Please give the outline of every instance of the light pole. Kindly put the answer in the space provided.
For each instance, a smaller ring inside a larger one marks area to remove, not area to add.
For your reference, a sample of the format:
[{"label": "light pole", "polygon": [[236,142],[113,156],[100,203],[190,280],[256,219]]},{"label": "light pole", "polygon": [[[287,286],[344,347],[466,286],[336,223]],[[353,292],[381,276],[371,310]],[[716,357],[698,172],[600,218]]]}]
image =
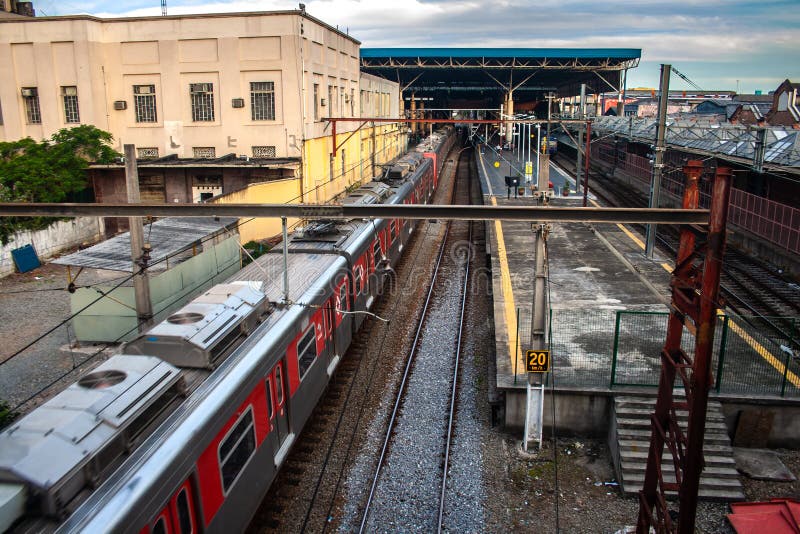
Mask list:
[{"label": "light pole", "polygon": [[541,139],[541,128],[539,123],[536,124],[537,135],[536,156],[537,154],[536,163],[536,182],[538,188],[540,171],[539,165],[540,167]]}]

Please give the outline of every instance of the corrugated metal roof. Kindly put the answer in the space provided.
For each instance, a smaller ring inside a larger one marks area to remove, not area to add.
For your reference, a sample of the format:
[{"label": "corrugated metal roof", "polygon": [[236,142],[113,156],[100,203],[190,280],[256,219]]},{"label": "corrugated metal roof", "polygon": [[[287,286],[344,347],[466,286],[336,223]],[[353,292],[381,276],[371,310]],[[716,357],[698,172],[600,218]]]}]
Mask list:
[{"label": "corrugated metal roof", "polygon": [[[220,231],[224,228],[237,222],[236,218],[213,218],[178,217],[161,219],[144,226],[145,241],[151,244],[151,262],[154,270],[164,270],[166,266],[165,262],[156,263],[187,249],[204,238]],[[91,247],[56,259],[52,263],[64,265],[128,272],[132,272],[130,233],[126,232]]]},{"label": "corrugated metal roof", "polygon": [[459,58],[474,57],[505,58],[521,57],[528,58],[592,58],[639,59],[641,55],[641,49],[627,48],[367,48],[361,47],[360,52],[361,58],[394,57],[455,57]]},{"label": "corrugated metal roof", "polygon": [[[754,156],[756,137],[756,128],[736,124],[699,124],[694,122],[669,118],[667,122],[666,143],[675,147],[684,147],[717,154],[721,157],[728,156],[751,160]],[[789,128],[773,126],[767,128],[765,162],[800,169],[800,132]],[[596,119],[593,129],[605,133],[615,133],[637,141],[651,143],[655,140],[656,119],[633,119],[626,117],[603,116]]]}]

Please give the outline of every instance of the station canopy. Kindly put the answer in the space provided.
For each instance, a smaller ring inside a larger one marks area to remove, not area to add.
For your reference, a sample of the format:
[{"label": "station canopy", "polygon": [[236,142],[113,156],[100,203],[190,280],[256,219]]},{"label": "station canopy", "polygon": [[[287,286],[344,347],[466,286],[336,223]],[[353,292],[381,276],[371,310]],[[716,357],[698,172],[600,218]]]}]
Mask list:
[{"label": "station canopy", "polygon": [[638,65],[641,54],[641,49],[610,48],[360,48],[361,71],[399,82],[406,98],[411,94],[434,102],[424,107],[451,107],[447,104],[454,101],[482,101],[491,106],[496,106],[502,101],[509,89],[513,89],[515,101],[542,101],[549,92],[557,98],[579,95],[581,84],[586,83],[589,93],[615,92],[621,89],[624,72]]}]

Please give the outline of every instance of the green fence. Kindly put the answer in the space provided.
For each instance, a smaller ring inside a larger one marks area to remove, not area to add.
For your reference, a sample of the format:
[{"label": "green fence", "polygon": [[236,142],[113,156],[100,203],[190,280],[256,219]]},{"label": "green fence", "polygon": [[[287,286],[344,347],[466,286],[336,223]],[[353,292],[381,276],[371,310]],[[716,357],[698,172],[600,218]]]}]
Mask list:
[{"label": "green fence", "polygon": [[[550,342],[554,364],[554,379],[560,387],[657,387],[661,365],[661,352],[666,336],[668,313],[660,311],[598,310],[551,310],[551,331]],[[788,329],[786,337],[767,336],[757,325],[757,318],[742,316],[727,315],[718,317],[715,330],[712,359],[713,387],[718,393],[767,396],[800,397],[800,354],[796,327]],[[681,347],[690,357],[694,356],[694,337],[685,327]],[[782,324],[799,325],[799,318],[773,318]],[[679,378],[675,386],[682,387]]]}]

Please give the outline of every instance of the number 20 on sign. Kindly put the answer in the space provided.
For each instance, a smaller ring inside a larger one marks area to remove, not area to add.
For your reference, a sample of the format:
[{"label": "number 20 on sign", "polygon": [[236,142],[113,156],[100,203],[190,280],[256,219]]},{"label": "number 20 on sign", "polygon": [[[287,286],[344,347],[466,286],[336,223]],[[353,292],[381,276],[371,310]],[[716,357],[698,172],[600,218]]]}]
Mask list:
[{"label": "number 20 on sign", "polygon": [[527,372],[532,373],[543,373],[550,372],[550,350],[526,350],[526,362]]}]

